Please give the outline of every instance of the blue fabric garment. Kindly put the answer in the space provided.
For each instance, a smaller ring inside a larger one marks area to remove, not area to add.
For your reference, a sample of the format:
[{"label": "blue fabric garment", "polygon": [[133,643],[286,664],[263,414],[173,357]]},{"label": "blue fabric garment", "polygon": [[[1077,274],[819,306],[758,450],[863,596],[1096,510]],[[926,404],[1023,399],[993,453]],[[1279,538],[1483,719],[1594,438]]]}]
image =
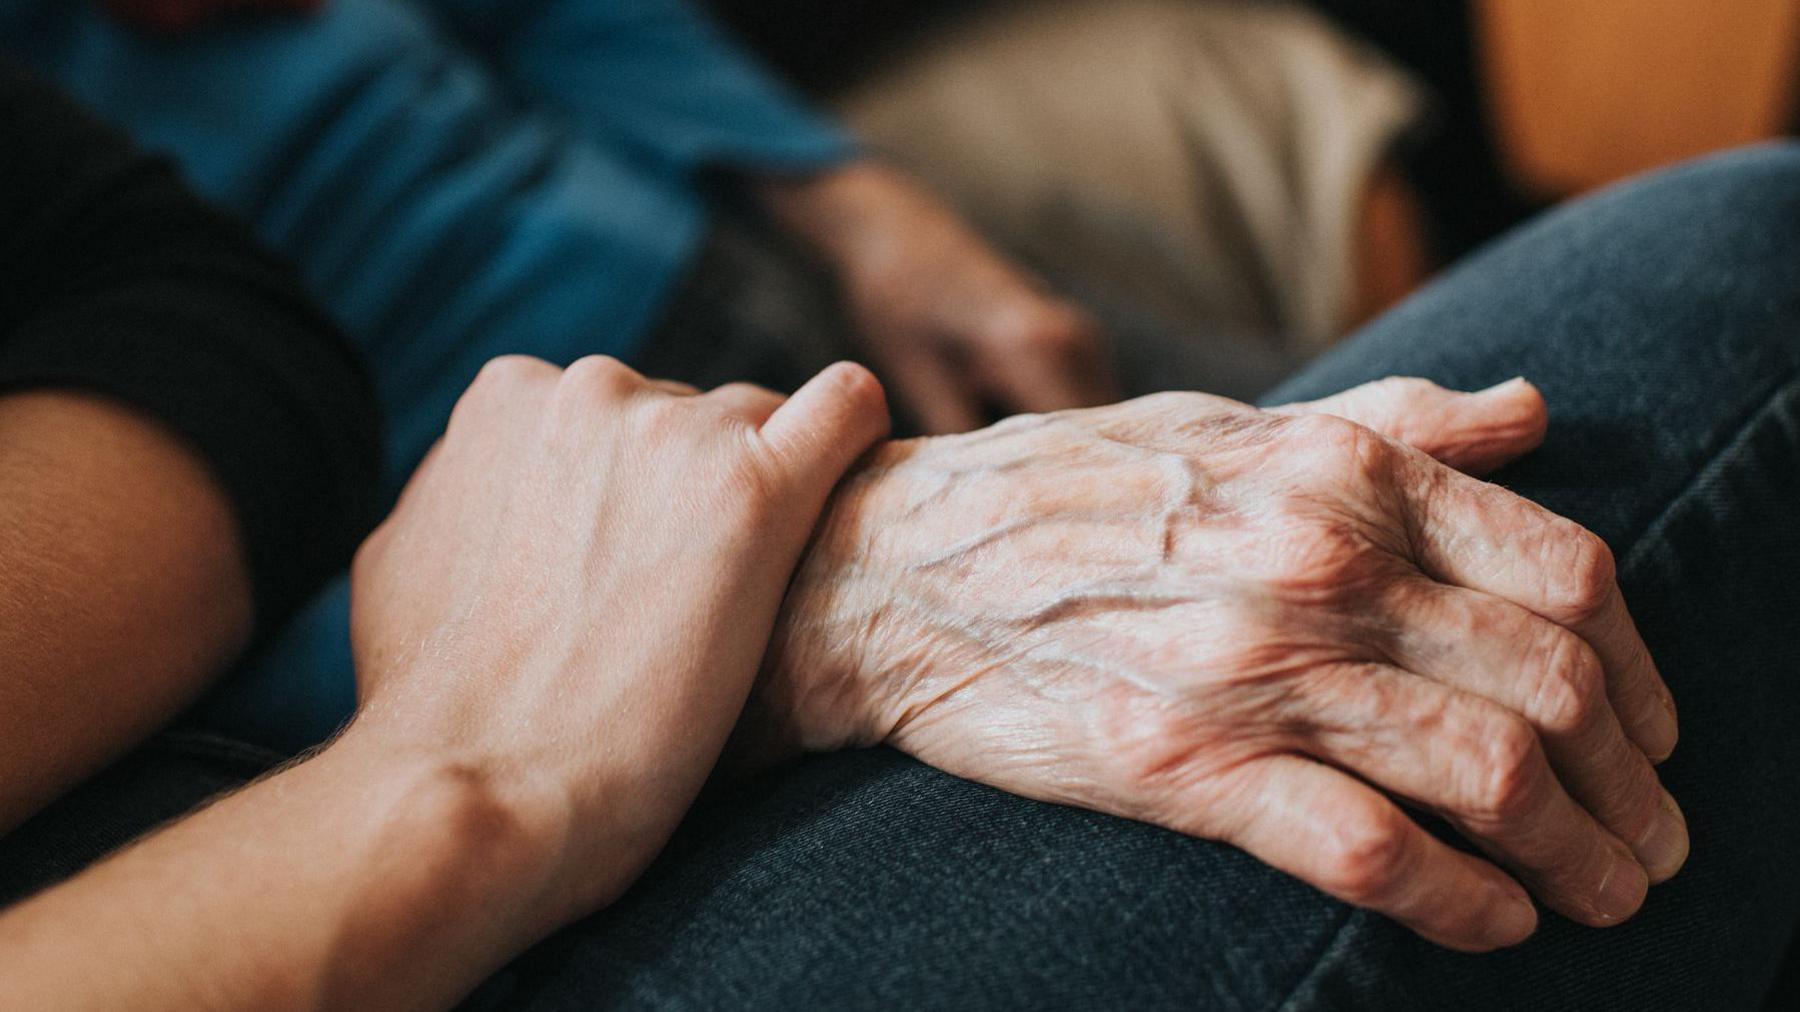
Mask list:
[{"label": "blue fabric garment", "polygon": [[[839,162],[854,152],[847,136],[808,113],[679,0],[331,0],[320,14],[229,18],[189,35],[162,38],[122,26],[87,4],[62,0],[0,0],[0,50],[50,76],[146,146],[174,156],[199,190],[246,217],[264,240],[293,258],[369,359],[388,427],[385,495],[394,495],[441,429],[455,400],[487,358],[522,352],[562,363],[591,352],[630,358],[704,231],[708,208],[695,174],[712,165],[799,172]],[[287,748],[319,740],[346,718],[355,702],[348,639],[348,587],[341,578],[208,705],[213,722],[240,735]]]}]

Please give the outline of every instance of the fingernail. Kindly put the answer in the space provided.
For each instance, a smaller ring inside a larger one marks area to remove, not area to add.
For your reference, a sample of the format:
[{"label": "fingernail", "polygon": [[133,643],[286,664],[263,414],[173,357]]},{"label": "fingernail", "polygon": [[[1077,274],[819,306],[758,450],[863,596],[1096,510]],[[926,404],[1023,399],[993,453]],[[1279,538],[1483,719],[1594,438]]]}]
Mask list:
[{"label": "fingernail", "polygon": [[1666,693],[1657,693],[1655,704],[1645,708],[1639,723],[1645,754],[1654,762],[1659,763],[1673,753],[1679,738],[1679,729],[1672,698]]},{"label": "fingernail", "polygon": [[1515,377],[1478,391],[1476,395],[1509,394],[1524,386],[1529,384],[1523,377]]},{"label": "fingernail", "polygon": [[1635,848],[1651,881],[1659,883],[1673,876],[1685,862],[1689,852],[1689,837],[1685,819],[1673,797],[1664,789],[1661,800],[1661,811]]},{"label": "fingernail", "polygon": [[1639,909],[1647,893],[1649,880],[1642,866],[1628,855],[1619,855],[1601,885],[1595,900],[1595,914],[1602,923],[1616,923],[1629,917]]},{"label": "fingernail", "polygon": [[1533,933],[1537,924],[1537,912],[1530,900],[1522,896],[1506,892],[1491,907],[1491,915],[1486,923],[1483,942],[1488,946],[1498,948],[1515,945],[1523,941]]}]

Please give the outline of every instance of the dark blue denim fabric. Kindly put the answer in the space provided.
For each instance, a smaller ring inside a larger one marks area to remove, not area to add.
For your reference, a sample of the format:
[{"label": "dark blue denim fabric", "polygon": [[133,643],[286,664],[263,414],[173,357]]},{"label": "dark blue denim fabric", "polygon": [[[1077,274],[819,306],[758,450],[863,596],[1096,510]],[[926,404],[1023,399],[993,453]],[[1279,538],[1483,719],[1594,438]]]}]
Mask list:
[{"label": "dark blue denim fabric", "polygon": [[[1348,908],[1230,848],[1106,816],[1032,802],[947,776],[886,749],[819,757],[705,798],[648,875],[616,906],[560,933],[510,965],[470,1001],[478,1007],[867,1008],[1747,1008],[1759,1002],[1800,906],[1800,438],[1800,150],[1781,146],[1712,159],[1606,193],[1533,224],[1454,272],[1279,390],[1271,402],[1319,395],[1387,374],[1411,374],[1470,389],[1523,373],[1545,390],[1554,416],[1547,446],[1496,479],[1597,530],[1618,552],[1626,595],[1681,707],[1684,741],[1662,772],[1689,816],[1694,854],[1678,878],[1653,890],[1642,916],[1611,930],[1586,929],[1547,915],[1537,937],[1513,951],[1476,957],[1436,950],[1382,918]],[[0,844],[0,896],[17,861],[60,874],[79,862],[43,851],[70,847],[69,819],[100,819],[89,787]],[[168,784],[193,782],[195,799],[217,788],[220,776],[162,754],[158,776],[128,775],[113,805],[128,811],[139,796],[161,800],[144,824],[169,815]]]}]

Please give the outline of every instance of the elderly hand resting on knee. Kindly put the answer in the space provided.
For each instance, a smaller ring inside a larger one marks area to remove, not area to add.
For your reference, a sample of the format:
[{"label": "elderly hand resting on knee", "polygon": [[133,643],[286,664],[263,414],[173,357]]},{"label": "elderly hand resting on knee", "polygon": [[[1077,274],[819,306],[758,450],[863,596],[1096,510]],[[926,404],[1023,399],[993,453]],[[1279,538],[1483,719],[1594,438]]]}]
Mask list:
[{"label": "elderly hand resting on knee", "polygon": [[[1110,407],[1015,418],[974,434],[888,443],[838,491],[785,603],[746,736],[774,749],[890,744],[944,770],[1030,797],[1098,809],[1233,844],[1347,902],[1382,911],[1444,946],[1477,951],[1521,942],[1537,924],[1527,891],[1573,920],[1600,927],[1633,915],[1651,884],[1673,875],[1688,854],[1685,821],[1652,767],[1676,746],[1674,706],[1622,602],[1608,547],[1589,531],[1476,477],[1540,443],[1547,415],[1537,390],[1520,380],[1475,394],[1450,393],[1422,380],[1389,379],[1318,402],[1265,410],[1202,394],[1161,394]],[[1401,803],[1441,815],[1492,860],[1467,855],[1426,833]]]}]

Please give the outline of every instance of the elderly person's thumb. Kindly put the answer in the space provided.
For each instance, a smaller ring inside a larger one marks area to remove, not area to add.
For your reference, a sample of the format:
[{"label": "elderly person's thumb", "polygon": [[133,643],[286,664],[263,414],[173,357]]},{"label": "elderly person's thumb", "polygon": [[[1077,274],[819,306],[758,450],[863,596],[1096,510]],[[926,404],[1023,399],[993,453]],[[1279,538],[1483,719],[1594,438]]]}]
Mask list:
[{"label": "elderly person's thumb", "polygon": [[1358,386],[1326,398],[1281,406],[1271,410],[1288,414],[1328,414],[1351,420],[1423,451],[1450,466],[1472,474],[1485,474],[1536,448],[1544,438],[1548,420],[1546,403],[1537,388],[1520,377],[1471,394],[1448,390],[1422,378],[1392,377]]}]

